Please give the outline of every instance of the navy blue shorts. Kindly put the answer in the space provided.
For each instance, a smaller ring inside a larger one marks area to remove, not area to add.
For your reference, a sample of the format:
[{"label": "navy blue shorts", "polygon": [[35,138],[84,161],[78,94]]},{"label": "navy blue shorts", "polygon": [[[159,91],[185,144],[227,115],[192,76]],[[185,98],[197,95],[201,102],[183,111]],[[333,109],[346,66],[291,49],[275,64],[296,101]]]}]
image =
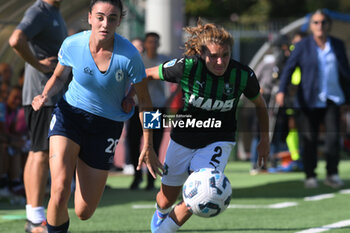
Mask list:
[{"label": "navy blue shorts", "polygon": [[114,163],[114,156],[115,150],[123,129],[123,122],[118,122],[95,115],[70,105],[62,98],[56,106],[53,113],[48,136],[59,135],[65,136],[81,146],[79,156],[88,166],[98,169],[105,170],[110,170],[110,165]]}]

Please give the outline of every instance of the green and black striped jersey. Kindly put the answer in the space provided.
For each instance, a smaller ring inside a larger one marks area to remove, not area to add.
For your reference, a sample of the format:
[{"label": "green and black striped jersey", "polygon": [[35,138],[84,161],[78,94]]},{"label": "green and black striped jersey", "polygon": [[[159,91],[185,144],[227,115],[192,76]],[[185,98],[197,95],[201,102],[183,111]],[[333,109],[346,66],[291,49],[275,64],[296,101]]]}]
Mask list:
[{"label": "green and black striped jersey", "polygon": [[175,124],[172,129],[171,138],[176,142],[188,148],[200,148],[217,141],[235,141],[236,121],[236,110],[240,96],[244,94],[247,98],[252,99],[256,98],[259,94],[259,84],[254,73],[249,67],[231,59],[228,67],[223,76],[216,76],[207,70],[204,61],[197,56],[186,57],[186,56],[179,59],[174,59],[159,66],[159,73],[161,80],[177,83],[181,86],[184,98],[184,106],[176,115],[181,124]]}]

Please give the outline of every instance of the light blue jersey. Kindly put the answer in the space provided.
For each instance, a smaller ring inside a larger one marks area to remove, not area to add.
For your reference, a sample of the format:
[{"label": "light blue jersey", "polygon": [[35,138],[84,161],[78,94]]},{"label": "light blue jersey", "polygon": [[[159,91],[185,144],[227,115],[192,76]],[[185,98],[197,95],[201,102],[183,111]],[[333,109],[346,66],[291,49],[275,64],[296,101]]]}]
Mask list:
[{"label": "light blue jersey", "polygon": [[145,72],[145,68],[140,55],[136,49],[128,40],[117,34],[115,34],[113,54],[108,68],[106,72],[101,73],[94,61],[89,48],[89,40],[91,31],[85,31],[69,37],[62,44],[59,54],[59,61],[62,65],[72,67],[73,74],[73,78],[66,93],[64,95],[64,99],[71,105],[96,115],[116,121],[125,121],[132,116],[133,111],[127,114],[122,110],[121,103],[126,94],[129,89],[131,83],[138,83],[146,76]]}]

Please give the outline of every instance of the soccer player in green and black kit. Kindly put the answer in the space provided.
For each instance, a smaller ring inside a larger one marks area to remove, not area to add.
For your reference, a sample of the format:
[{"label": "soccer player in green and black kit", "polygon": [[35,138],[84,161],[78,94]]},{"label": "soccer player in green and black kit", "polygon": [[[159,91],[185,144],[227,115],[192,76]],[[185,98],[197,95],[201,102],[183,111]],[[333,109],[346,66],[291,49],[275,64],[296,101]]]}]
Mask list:
[{"label": "soccer player in green and black kit", "polygon": [[152,218],[151,227],[152,232],[175,232],[189,219],[192,214],[187,208],[184,202],[180,202],[174,209],[170,208],[176,201],[183,184],[191,172],[205,167],[214,168],[223,172],[227,163],[230,154],[235,144],[235,133],[237,124],[235,115],[239,98],[243,94],[254,103],[260,126],[260,142],[258,146],[259,164],[266,163],[269,151],[268,118],[265,102],[259,93],[260,88],[254,72],[247,66],[230,58],[233,45],[233,38],[227,31],[212,24],[203,24],[199,21],[197,27],[188,27],[184,30],[190,34],[189,38],[185,45],[185,55],[181,58],[171,60],[159,66],[147,69],[146,73],[149,78],[178,83],[181,87],[184,95],[184,107],[176,114],[177,120],[169,119],[172,129],[171,136],[164,164],[165,171],[162,178],[161,189],[156,198],[157,208]]}]

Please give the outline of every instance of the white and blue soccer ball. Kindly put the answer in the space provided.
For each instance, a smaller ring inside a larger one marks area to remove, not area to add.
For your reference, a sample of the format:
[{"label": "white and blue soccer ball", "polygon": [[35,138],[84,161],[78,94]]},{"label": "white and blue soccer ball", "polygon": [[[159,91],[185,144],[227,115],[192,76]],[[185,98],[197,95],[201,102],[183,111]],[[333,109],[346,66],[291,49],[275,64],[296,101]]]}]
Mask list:
[{"label": "white and blue soccer ball", "polygon": [[189,210],[194,214],[201,217],[213,217],[218,215],[223,212],[227,208],[229,204],[231,199],[232,191],[231,185],[227,177],[220,171],[216,170],[212,168],[203,168],[199,170],[192,173],[188,178],[184,184],[182,192],[183,199]]}]

